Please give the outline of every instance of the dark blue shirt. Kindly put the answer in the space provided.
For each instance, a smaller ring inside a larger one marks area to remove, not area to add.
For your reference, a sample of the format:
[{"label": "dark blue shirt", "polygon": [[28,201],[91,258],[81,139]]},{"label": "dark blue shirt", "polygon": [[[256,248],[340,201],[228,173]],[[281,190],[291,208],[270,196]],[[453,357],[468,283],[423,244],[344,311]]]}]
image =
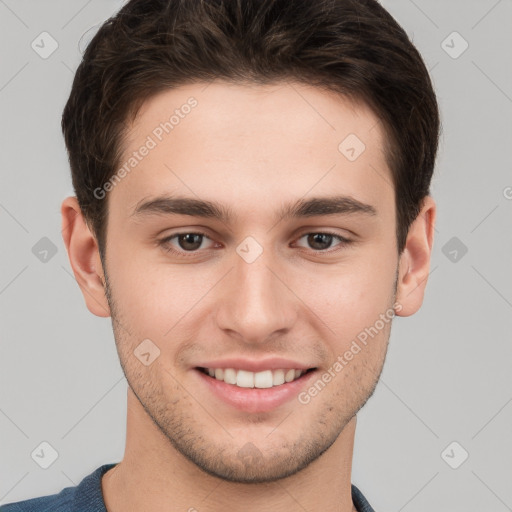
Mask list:
[{"label": "dark blue shirt", "polygon": [[[78,486],[65,488],[60,493],[48,496],[35,498],[5,505],[0,508],[0,512],[107,512],[105,506],[102,494],[101,485],[101,476],[117,464],[113,463],[104,465],[98,468],[92,473],[83,479]],[[374,512],[374,510],[367,501],[359,489],[352,484],[351,489],[353,502],[358,512]]]}]

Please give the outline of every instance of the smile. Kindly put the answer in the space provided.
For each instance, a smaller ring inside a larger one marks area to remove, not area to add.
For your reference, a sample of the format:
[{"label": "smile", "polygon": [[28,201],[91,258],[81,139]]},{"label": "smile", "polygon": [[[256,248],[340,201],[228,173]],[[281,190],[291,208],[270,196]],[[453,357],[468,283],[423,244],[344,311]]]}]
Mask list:
[{"label": "smile", "polygon": [[293,401],[309,384],[319,372],[319,368],[308,362],[275,356],[262,359],[252,359],[236,357],[227,357],[216,359],[198,361],[192,369],[198,384],[206,393],[210,394],[214,404],[223,407],[222,403],[234,409],[248,413],[261,413],[270,412]]}]

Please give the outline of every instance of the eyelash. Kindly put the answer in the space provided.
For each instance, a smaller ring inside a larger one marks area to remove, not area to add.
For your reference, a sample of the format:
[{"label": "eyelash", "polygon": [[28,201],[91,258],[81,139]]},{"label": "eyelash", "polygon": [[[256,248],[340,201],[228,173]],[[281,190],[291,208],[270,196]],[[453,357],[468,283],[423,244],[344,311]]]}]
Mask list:
[{"label": "eyelash", "polygon": [[[201,250],[191,251],[180,251],[175,249],[170,246],[170,241],[173,239],[185,234],[199,235],[211,240],[209,236],[206,233],[198,231],[187,231],[176,233],[159,241],[159,245],[163,247],[168,252],[183,257],[195,257]],[[338,234],[328,231],[314,231],[304,233],[298,238],[299,240],[305,236],[312,234],[328,235],[338,239],[340,243],[336,246],[339,249],[311,250],[316,254],[322,255],[323,254],[329,254],[338,251],[352,243],[353,240],[345,238]],[[209,251],[213,249],[205,249]]]}]

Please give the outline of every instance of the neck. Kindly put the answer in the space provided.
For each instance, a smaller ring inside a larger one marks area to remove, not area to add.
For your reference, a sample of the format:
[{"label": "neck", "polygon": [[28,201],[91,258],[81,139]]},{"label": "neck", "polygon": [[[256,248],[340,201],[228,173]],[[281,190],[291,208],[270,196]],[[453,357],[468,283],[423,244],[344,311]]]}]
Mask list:
[{"label": "neck", "polygon": [[129,512],[142,510],[161,511],[218,512],[231,509],[252,512],[267,510],[287,512],[309,510],[335,510],[341,512],[355,512],[351,496],[351,472],[356,420],[355,415],[333,444],[326,452],[304,469],[296,474],[274,482],[259,484],[245,484],[228,482],[207,474],[177,451],[144,410],[132,391],[128,387],[128,408],[126,445],[124,459],[102,477],[102,491],[108,512]]}]

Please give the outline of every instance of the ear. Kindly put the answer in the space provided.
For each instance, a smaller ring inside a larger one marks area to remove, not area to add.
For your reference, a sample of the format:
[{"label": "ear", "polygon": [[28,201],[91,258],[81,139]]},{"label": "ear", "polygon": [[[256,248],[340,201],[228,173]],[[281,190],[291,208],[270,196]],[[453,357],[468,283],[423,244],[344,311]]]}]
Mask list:
[{"label": "ear", "polygon": [[76,197],[72,196],[66,198],[61,205],[62,227],[62,234],[73,272],[84,297],[86,305],[90,312],[97,316],[104,317],[110,317],[110,312],[104,286],[104,275],[97,242],[86,223]]},{"label": "ear", "polygon": [[426,285],[429,274],[431,256],[433,244],[436,215],[436,204],[431,196],[426,196],[423,201],[421,211],[411,225],[408,234],[405,247],[400,257],[396,301],[401,307],[396,308],[396,315],[401,316],[409,316],[417,312],[422,304]]}]

